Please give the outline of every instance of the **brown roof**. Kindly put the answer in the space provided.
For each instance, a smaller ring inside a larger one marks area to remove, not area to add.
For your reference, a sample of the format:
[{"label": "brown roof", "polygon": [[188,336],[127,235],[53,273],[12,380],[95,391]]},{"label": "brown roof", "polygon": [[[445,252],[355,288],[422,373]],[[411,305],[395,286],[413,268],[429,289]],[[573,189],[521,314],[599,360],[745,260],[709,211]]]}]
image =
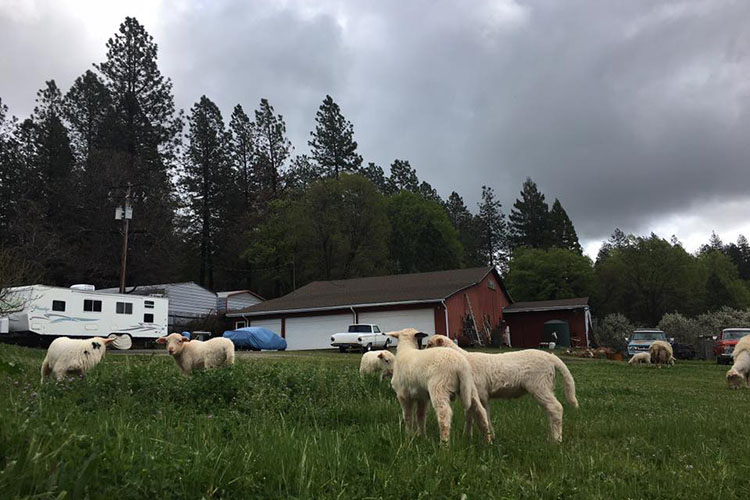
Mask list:
[{"label": "brown roof", "polygon": [[581,298],[576,298],[555,300],[537,301],[517,302],[505,307],[503,310],[504,313],[511,313],[537,311],[548,310],[558,310],[583,308],[588,306],[589,297],[583,297]]},{"label": "brown roof", "polygon": [[[282,297],[257,304],[242,310],[233,312],[227,316],[238,316],[243,314],[254,315],[294,311],[306,311],[381,304],[436,302],[444,299],[463,289],[480,282],[493,268],[488,267],[474,268],[411,274],[393,275],[330,281],[316,281]],[[507,294],[502,281],[499,279],[499,286]]]}]

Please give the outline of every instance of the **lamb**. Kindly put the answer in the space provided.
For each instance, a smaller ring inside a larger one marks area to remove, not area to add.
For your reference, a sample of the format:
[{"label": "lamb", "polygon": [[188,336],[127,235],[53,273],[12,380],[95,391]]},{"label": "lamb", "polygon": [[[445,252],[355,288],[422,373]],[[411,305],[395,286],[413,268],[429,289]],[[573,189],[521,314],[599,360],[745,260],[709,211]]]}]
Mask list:
[{"label": "lamb", "polygon": [[360,376],[370,373],[378,373],[381,381],[385,378],[391,378],[393,374],[393,367],[395,360],[395,356],[389,351],[385,350],[379,352],[371,351],[365,353],[362,357],[359,370]]},{"label": "lamb", "polygon": [[651,363],[656,364],[660,367],[664,364],[674,365],[675,359],[673,355],[673,350],[671,345],[664,341],[656,340],[651,345],[649,349]]},{"label": "lamb", "polygon": [[[499,354],[477,353],[466,352],[444,335],[434,335],[426,345],[430,349],[442,347],[452,349],[462,354],[469,361],[482,405],[489,417],[489,398],[512,399],[529,393],[546,412],[550,423],[550,438],[559,443],[562,439],[562,427],[563,407],[555,396],[555,370],[560,371],[563,379],[564,392],[568,402],[577,408],[579,405],[575,395],[575,382],[566,365],[554,354],[534,349]],[[466,432],[471,433],[471,420],[466,418]]]},{"label": "lamb", "polygon": [[750,335],[746,335],[738,341],[732,354],[734,362],[732,367],[727,371],[726,376],[728,384],[731,389],[739,389],[744,381],[745,387],[750,388]]},{"label": "lamb", "polygon": [[[440,429],[441,443],[447,443],[450,437],[452,411],[450,402],[451,396],[459,394],[467,415],[475,412],[487,443],[492,441],[492,434],[486,412],[479,399],[469,363],[462,355],[450,349],[440,348],[421,351],[418,347],[418,340],[428,335],[411,328],[387,333],[390,337],[398,339],[393,376],[391,384],[401,405],[406,426],[410,430],[416,427],[420,434],[424,434],[427,404],[429,399],[435,411]],[[416,422],[413,422],[412,410],[416,402]]]},{"label": "lamb", "polygon": [[644,364],[651,364],[651,356],[649,352],[641,352],[634,354],[631,358],[628,363],[629,365]]},{"label": "lamb", "polygon": [[178,333],[173,333],[165,337],[158,338],[156,342],[160,344],[167,344],[167,351],[173,357],[185,376],[189,376],[193,370],[208,369],[221,366],[234,364],[235,354],[233,342],[227,338],[219,337],[213,338],[207,341],[190,340]]},{"label": "lamb", "polygon": [[73,339],[66,337],[61,337],[54,340],[49,347],[41,368],[41,381],[51,374],[55,377],[57,381],[61,381],[66,375],[78,375],[83,376],[103,359],[107,345],[114,341],[115,337],[107,338],[97,337],[81,339]]}]

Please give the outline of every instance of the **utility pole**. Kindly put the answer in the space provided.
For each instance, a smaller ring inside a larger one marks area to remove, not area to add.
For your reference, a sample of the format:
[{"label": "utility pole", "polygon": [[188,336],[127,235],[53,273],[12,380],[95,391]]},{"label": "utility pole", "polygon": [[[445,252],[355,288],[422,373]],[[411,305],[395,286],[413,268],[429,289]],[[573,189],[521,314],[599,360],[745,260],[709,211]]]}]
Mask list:
[{"label": "utility pole", "polygon": [[131,192],[131,185],[129,182],[126,191],[124,205],[116,208],[115,215],[115,220],[123,220],[123,241],[121,261],[121,272],[119,293],[125,294],[126,270],[129,224],[129,220],[132,219],[132,208],[130,200]]}]

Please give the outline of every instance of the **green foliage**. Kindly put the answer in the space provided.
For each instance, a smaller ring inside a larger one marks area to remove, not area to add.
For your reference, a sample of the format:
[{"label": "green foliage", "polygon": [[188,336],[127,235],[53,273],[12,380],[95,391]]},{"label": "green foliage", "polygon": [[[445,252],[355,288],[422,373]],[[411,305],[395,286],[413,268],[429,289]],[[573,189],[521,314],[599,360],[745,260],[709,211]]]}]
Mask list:
[{"label": "green foliage", "polygon": [[624,315],[617,313],[606,315],[603,320],[595,325],[594,332],[597,339],[600,345],[613,348],[621,352],[626,350],[627,346],[626,338],[629,338],[634,330],[634,326],[630,322]]},{"label": "green foliage", "polygon": [[338,178],[340,173],[357,171],[361,165],[363,159],[357,152],[357,142],[353,140],[353,125],[341,115],[339,106],[335,103],[330,95],[327,95],[316,114],[316,128],[311,133],[312,139],[307,143],[311,148],[311,156],[325,176],[332,176]]},{"label": "green foliage", "polygon": [[550,230],[549,209],[544,196],[539,190],[531,178],[527,178],[523,185],[520,198],[516,199],[509,217],[511,238],[513,248],[525,247],[532,248],[547,248],[551,245]]},{"label": "green foliage", "polygon": [[457,192],[453,191],[447,200],[444,205],[447,215],[453,226],[457,230],[463,250],[463,262],[466,267],[478,267],[487,265],[488,261],[482,250],[482,227],[480,227],[479,219],[470,212],[464,203],[463,199]]},{"label": "green foliage", "polygon": [[408,160],[401,160],[397,159],[390,165],[390,170],[389,183],[393,192],[397,192],[403,190],[415,193],[419,192],[419,181],[415,170],[411,166]]},{"label": "green foliage", "polygon": [[589,296],[594,288],[594,274],[591,260],[587,257],[572,251],[559,248],[550,248],[549,250],[533,249],[518,249],[511,263],[505,282],[510,294],[515,300],[522,301],[562,299]]},{"label": "green foliage", "polygon": [[567,249],[582,254],[582,249],[579,242],[578,237],[572,222],[569,218],[566,212],[557,198],[555,200],[549,214],[550,221],[552,245],[557,247]]},{"label": "green foliage", "polygon": [[263,211],[266,203],[279,197],[281,185],[281,171],[291,151],[291,143],[286,136],[286,125],[282,115],[276,115],[273,107],[266,98],[262,98],[259,107],[255,112],[255,120],[253,124],[254,151],[255,155],[254,174],[257,185],[257,192],[261,205],[261,212]]},{"label": "green foliage", "polygon": [[456,231],[450,222],[444,208],[435,202],[426,200],[417,194],[404,190],[390,198],[388,202],[388,216],[392,230],[390,244],[390,253],[397,273],[410,273],[452,269],[459,268],[463,251]]},{"label": "green foliage", "polygon": [[0,493],[3,498],[226,498],[461,498],[598,498],[624,499],[636,496],[647,498],[720,498],[745,498],[750,480],[744,473],[750,443],[737,439],[727,453],[727,440],[750,409],[750,392],[726,390],[723,367],[701,362],[680,362],[671,369],[634,368],[608,361],[569,362],[581,407],[575,410],[565,404],[563,447],[547,442],[547,417],[531,397],[490,403],[498,442],[490,445],[462,436],[463,419],[461,405],[454,403],[453,435],[448,449],[439,445],[437,425],[430,409],[425,437],[411,436],[400,423],[400,408],[388,383],[357,376],[358,356],[315,353],[258,354],[240,355],[236,366],[183,377],[168,356],[110,355],[84,379],[40,385],[37,378],[44,353],[0,344],[0,419]]},{"label": "green foliage", "polygon": [[508,253],[508,227],[505,215],[502,211],[502,205],[495,197],[494,190],[487,186],[482,186],[482,200],[479,204],[479,213],[476,218],[476,223],[480,240],[480,248],[485,260],[485,264],[503,269],[507,268]]},{"label": "green foliage", "polygon": [[698,326],[698,322],[686,317],[679,313],[666,313],[661,319],[657,326],[661,330],[665,332],[668,337],[673,338],[677,341],[682,343],[695,344],[702,329]]}]

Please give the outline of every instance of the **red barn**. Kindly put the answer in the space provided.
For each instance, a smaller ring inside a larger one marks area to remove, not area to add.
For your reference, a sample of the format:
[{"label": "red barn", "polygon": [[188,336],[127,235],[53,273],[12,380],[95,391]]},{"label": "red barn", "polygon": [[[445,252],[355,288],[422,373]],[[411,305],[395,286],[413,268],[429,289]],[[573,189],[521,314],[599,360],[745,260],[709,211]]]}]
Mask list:
[{"label": "red barn", "polygon": [[512,347],[537,348],[542,344],[553,342],[560,347],[567,347],[571,346],[582,347],[588,346],[592,329],[591,316],[587,297],[568,299],[526,302],[518,302],[504,308],[504,318],[510,329]]},{"label": "red barn", "polygon": [[226,315],[230,320],[230,327],[259,326],[267,328],[286,338],[290,350],[329,348],[331,334],[343,331],[352,323],[370,323],[379,325],[381,331],[391,331],[411,327],[430,333],[446,334],[470,343],[467,325],[476,323],[476,327],[486,339],[486,333],[496,327],[503,320],[503,308],[512,303],[499,274],[495,268],[484,267],[444,271],[313,282],[285,296],[248,307],[240,311],[232,311]]}]

